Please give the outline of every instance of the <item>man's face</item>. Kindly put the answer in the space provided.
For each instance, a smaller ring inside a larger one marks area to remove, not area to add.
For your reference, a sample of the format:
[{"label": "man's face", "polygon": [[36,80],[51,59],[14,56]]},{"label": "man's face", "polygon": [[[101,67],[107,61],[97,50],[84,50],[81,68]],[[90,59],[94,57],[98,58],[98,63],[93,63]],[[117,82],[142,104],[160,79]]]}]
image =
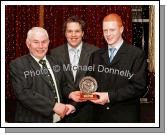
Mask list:
[{"label": "man's face", "polygon": [[42,59],[46,54],[48,50],[49,40],[45,33],[39,32],[34,32],[31,37],[31,39],[29,39],[26,43],[29,50],[31,54],[35,57],[39,59]]},{"label": "man's face", "polygon": [[76,47],[81,43],[83,35],[84,35],[84,33],[81,28],[80,24],[77,22],[69,22],[71,23],[67,23],[67,25],[65,35],[70,46],[72,46],[74,49]]},{"label": "man's face", "polygon": [[121,38],[123,36],[121,36],[123,31],[123,27],[118,26],[117,22],[115,21],[104,21],[103,24],[103,34],[106,41],[109,45],[113,45],[118,42]]}]

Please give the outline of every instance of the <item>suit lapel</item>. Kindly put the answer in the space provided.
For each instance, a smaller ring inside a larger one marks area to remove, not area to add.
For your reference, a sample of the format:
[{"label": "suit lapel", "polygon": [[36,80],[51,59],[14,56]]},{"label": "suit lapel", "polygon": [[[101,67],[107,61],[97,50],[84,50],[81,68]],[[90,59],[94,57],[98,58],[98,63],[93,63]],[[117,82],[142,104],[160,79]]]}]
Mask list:
[{"label": "suit lapel", "polygon": [[[69,63],[71,66],[69,55],[67,44],[65,44],[64,47],[63,51],[64,49],[63,55],[64,63],[61,64],[65,64],[67,66]],[[73,74],[71,70],[70,71],[66,71],[67,74],[69,74],[69,77],[72,78],[70,79],[74,81]]]},{"label": "suit lapel", "polygon": [[[86,45],[83,43],[81,52],[78,65],[84,66],[82,65],[87,65],[86,61],[87,59],[87,55],[85,55],[87,52]],[[74,80],[78,80],[79,76],[81,75],[81,71],[79,69],[76,74],[76,79]]]},{"label": "suit lapel", "polygon": [[57,83],[58,79],[56,71],[53,70],[53,65],[54,66],[56,65],[54,64],[58,64],[54,62],[53,59],[52,59],[48,56],[46,56],[47,60],[48,60],[51,67],[52,72],[53,71],[54,77]]},{"label": "suit lapel", "polygon": [[32,68],[36,71],[36,70],[40,70],[40,66],[30,54],[28,56],[29,62]]},{"label": "suit lapel", "polygon": [[[37,71],[40,70],[41,72],[41,67],[40,66],[34,59],[30,54],[29,56],[29,60],[31,67],[35,70],[33,71]],[[40,75],[43,80],[52,88],[53,88],[50,84],[48,79],[46,75],[45,73],[44,75],[43,71]]]},{"label": "suit lapel", "polygon": [[[58,88],[59,80],[57,75],[59,74],[55,74],[57,73],[53,70],[53,66],[58,63],[54,63],[54,61],[48,56],[46,56],[48,61],[49,61],[49,63],[51,67],[51,69],[53,72],[56,83],[58,90],[59,92],[59,86]],[[55,89],[51,84],[50,86],[54,89]]]},{"label": "suit lapel", "polygon": [[126,46],[124,42],[116,54],[111,63],[110,64],[109,59],[108,48],[106,48],[102,56],[103,58],[105,63],[108,67],[116,65],[121,59],[123,56],[124,58],[124,56],[127,52]]},{"label": "suit lapel", "polygon": [[105,65],[107,65],[109,68],[110,64],[109,59],[108,48],[105,48],[102,54],[102,57],[104,61]]},{"label": "suit lapel", "polygon": [[111,66],[113,66],[117,64],[124,56],[125,58],[125,54],[126,55],[128,51],[125,43],[123,42],[122,46],[120,48],[113,59],[112,64],[111,62]]},{"label": "suit lapel", "polygon": [[62,50],[65,52],[62,53],[64,61],[64,64],[70,64],[70,61],[68,49],[67,45],[64,45],[64,49]]},{"label": "suit lapel", "polygon": [[87,54],[86,56],[87,50],[86,45],[83,43],[81,52],[79,61],[79,65],[83,65],[86,64],[87,58]]},{"label": "suit lapel", "polygon": [[[124,56],[125,58],[128,51],[125,43],[124,42],[116,54],[112,61],[112,63],[109,62],[108,48],[105,50],[102,56],[104,60],[105,64],[106,65],[108,66],[106,67],[112,67],[110,68],[118,69],[120,60],[124,58]],[[110,80],[113,84],[115,82],[117,78],[115,74],[114,76],[110,76]]]}]

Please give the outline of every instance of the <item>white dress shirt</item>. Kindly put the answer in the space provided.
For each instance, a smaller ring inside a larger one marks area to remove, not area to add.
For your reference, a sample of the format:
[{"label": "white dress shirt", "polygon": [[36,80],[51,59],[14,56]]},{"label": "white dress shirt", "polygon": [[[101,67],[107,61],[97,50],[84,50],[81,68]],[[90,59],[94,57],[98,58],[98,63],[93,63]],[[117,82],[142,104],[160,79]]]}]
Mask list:
[{"label": "white dress shirt", "polygon": [[[74,66],[78,66],[81,53],[82,47],[82,42],[75,48],[72,47],[68,44],[67,43],[69,55],[71,66],[72,64],[72,68]],[[74,79],[75,82],[75,80],[77,70],[72,70]],[[77,59],[76,61],[76,58],[73,57],[76,55],[75,52],[75,51],[77,51],[77,56],[78,54]],[[75,63],[74,60],[75,59]]]}]

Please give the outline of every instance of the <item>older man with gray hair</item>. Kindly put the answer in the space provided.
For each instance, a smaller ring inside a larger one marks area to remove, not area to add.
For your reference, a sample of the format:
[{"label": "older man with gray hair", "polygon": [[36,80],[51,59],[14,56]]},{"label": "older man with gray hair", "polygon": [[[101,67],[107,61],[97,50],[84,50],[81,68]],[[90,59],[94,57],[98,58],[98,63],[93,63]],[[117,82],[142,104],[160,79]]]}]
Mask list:
[{"label": "older man with gray hair", "polygon": [[[49,38],[48,34],[46,30],[40,27],[33,27],[28,31],[27,35],[26,44],[29,50],[30,54],[25,55],[15,59],[10,64],[10,75],[12,84],[17,101],[17,106],[15,116],[15,122],[23,122],[30,123],[28,122],[42,123],[61,122],[62,118],[70,113],[75,110],[74,106],[67,104],[62,104],[63,98],[61,92],[63,88],[68,88],[66,87],[66,82],[61,72],[53,72],[52,67],[58,63],[48,56],[46,54],[48,50],[49,42]],[[25,72],[32,71],[36,72],[38,70],[45,71],[44,74],[40,74],[33,76],[26,74],[25,78]]]}]

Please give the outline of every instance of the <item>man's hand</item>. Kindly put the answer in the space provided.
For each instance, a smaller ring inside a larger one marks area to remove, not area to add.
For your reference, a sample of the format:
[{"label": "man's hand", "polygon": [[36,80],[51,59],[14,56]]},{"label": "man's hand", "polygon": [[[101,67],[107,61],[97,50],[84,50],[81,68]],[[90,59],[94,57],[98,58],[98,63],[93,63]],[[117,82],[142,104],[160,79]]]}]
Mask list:
[{"label": "man's hand", "polygon": [[68,114],[75,112],[75,110],[76,110],[74,106],[70,104],[66,104],[66,107],[69,109],[66,111],[66,115],[70,115]]},{"label": "man's hand", "polygon": [[71,99],[76,102],[83,102],[87,100],[81,100],[80,98],[81,92],[79,91],[74,91],[69,94],[69,99]]},{"label": "man's hand", "polygon": [[100,96],[98,97],[100,98],[93,100],[89,100],[92,102],[96,104],[100,104],[103,105],[107,103],[109,103],[109,99],[108,94],[107,92],[94,92],[93,94]]},{"label": "man's hand", "polygon": [[63,118],[68,110],[66,109],[68,109],[65,104],[60,103],[56,103],[53,109],[53,111],[57,114],[62,118]]}]

